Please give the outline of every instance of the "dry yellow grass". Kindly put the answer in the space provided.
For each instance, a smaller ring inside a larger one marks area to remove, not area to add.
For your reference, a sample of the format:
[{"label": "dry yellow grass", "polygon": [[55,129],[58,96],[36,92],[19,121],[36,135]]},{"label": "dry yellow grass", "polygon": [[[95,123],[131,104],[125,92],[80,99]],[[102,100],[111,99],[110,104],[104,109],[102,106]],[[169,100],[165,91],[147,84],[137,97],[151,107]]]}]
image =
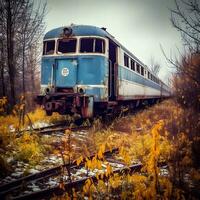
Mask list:
[{"label": "dry yellow grass", "polygon": [[[199,171],[193,168],[192,151],[192,142],[189,138],[187,133],[193,129],[184,130],[192,121],[184,114],[186,113],[174,100],[168,100],[140,112],[133,116],[129,116],[116,120],[109,129],[103,131],[99,130],[96,134],[92,133],[93,141],[96,145],[96,149],[101,149],[100,146],[104,145],[106,148],[119,147],[122,160],[129,166],[133,162],[141,161],[144,165],[143,170],[146,175],[137,174],[120,177],[114,177],[110,175],[106,183],[100,178],[97,185],[93,185],[93,183],[87,182],[83,192],[91,197],[96,194],[100,194],[105,198],[109,196],[113,188],[118,188],[119,195],[121,198],[142,199],[176,199],[183,198],[189,190],[188,185],[184,178],[187,173],[194,184],[199,183]],[[159,176],[160,172],[158,166],[158,162],[167,163],[169,168],[168,176]],[[91,169],[93,168],[93,163],[90,163]],[[87,191],[86,188],[92,188],[92,191],[88,189]],[[181,187],[185,184],[186,188]]]}]

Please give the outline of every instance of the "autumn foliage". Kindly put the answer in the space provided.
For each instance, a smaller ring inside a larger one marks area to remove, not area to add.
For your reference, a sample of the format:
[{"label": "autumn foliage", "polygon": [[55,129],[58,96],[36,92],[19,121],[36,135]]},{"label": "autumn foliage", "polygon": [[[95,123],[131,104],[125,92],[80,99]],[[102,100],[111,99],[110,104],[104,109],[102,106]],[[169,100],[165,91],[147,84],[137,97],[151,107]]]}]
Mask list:
[{"label": "autumn foliage", "polygon": [[[62,155],[63,163],[68,163],[76,159],[78,165],[88,156],[95,151],[97,152],[95,157],[91,159],[86,159],[85,168],[89,171],[95,172],[97,181],[90,179],[86,181],[81,191],[77,191],[72,188],[69,194],[66,193],[64,197],[71,198],[85,198],[86,196],[90,199],[113,199],[117,198],[124,199],[176,199],[191,198],[195,199],[198,195],[200,179],[199,160],[198,161],[199,151],[199,143],[200,139],[197,131],[199,117],[197,113],[195,114],[194,109],[190,108],[188,113],[188,108],[184,107],[175,100],[167,100],[131,116],[126,116],[116,120],[106,129],[102,129],[97,119],[93,124],[93,128],[88,133],[88,138],[86,142],[82,143],[76,139],[70,129],[65,132],[57,149],[52,149],[52,145],[48,147],[53,153]],[[33,132],[24,131],[19,135],[20,131],[30,127],[30,123],[36,127],[41,123],[52,123],[63,118],[58,115],[54,115],[48,118],[41,109],[37,109],[33,112],[28,113],[24,120],[24,125],[19,123],[20,117],[20,110],[23,109],[23,105],[17,105],[12,114],[7,116],[2,113],[0,128],[0,137],[1,141],[0,146],[2,153],[0,155],[0,162],[1,176],[5,176],[9,172],[10,168],[6,160],[8,156],[12,155],[18,160],[34,165],[40,162],[48,154],[47,147],[47,143],[50,143],[50,138],[44,143],[43,139]],[[120,148],[118,156],[127,168],[131,165],[138,162],[143,164],[141,173],[135,173],[113,174],[113,168],[104,158],[103,152],[116,147]],[[160,167],[163,163],[165,166],[165,174]],[[5,106],[6,100],[0,105]],[[70,177],[70,169],[68,169],[68,176]],[[64,183],[61,181],[60,186],[62,187]],[[96,173],[97,170],[103,171]]]},{"label": "autumn foliage", "polygon": [[199,112],[200,110],[200,54],[190,54],[188,55],[183,57],[181,62],[177,64],[177,73],[174,80],[175,96],[177,100],[183,107],[190,108],[194,109],[194,110]]}]

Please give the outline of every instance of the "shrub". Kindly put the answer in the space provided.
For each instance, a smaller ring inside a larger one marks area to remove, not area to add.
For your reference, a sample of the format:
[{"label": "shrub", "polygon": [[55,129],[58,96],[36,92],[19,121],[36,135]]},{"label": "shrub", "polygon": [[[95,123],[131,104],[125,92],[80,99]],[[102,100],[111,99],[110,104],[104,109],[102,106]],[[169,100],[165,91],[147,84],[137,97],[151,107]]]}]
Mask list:
[{"label": "shrub", "polygon": [[177,70],[178,72],[174,80],[175,96],[175,97],[177,101],[184,109],[184,113],[181,118],[181,125],[183,130],[181,130],[188,134],[187,135],[192,143],[192,157],[194,162],[194,166],[199,169],[199,161],[200,141],[199,137],[200,123],[200,113],[199,115],[200,107],[200,53],[196,53],[192,54],[192,53],[187,56],[183,57],[182,62],[178,63]]},{"label": "shrub", "polygon": [[16,142],[17,146],[17,156],[16,154],[17,159],[27,162],[31,163],[29,164],[34,164],[38,163],[41,159],[43,155],[43,149],[39,142],[39,139],[37,135],[33,134],[31,134],[26,132],[19,138],[18,138]]},{"label": "shrub", "polygon": [[174,80],[175,96],[177,100],[177,102],[186,108],[193,108],[194,111],[200,111],[200,60],[200,54],[190,54],[190,55],[183,57],[182,61],[177,65],[177,72],[176,76]]},{"label": "shrub", "polygon": [[0,98],[0,115],[5,115],[7,110],[7,97],[2,97],[4,98]]}]

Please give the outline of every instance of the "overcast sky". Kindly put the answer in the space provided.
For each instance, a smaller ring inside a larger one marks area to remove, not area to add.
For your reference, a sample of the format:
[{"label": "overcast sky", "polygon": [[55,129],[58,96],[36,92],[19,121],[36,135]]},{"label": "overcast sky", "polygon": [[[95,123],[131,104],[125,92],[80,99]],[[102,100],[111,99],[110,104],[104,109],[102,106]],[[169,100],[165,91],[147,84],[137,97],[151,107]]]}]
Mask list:
[{"label": "overcast sky", "polygon": [[170,69],[167,65],[167,63],[160,49],[161,44],[168,55],[171,53],[173,55],[177,54],[177,49],[181,50],[182,48],[180,34],[177,30],[172,27],[170,20],[170,11],[169,9],[174,7],[174,0],[55,0],[47,0],[47,10],[46,21],[47,25],[46,32],[57,27],[70,25],[71,23],[75,24],[94,25],[100,27],[106,27],[108,32],[112,34],[116,39],[140,59],[144,63],[148,65],[150,64],[151,57],[163,66],[159,74],[160,77],[166,81]]}]

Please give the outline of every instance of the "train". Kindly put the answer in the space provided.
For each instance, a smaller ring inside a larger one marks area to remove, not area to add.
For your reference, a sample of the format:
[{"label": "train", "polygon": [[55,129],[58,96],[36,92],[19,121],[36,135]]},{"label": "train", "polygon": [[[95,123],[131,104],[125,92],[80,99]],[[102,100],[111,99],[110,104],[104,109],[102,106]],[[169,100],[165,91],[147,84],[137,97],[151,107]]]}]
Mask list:
[{"label": "train", "polygon": [[38,104],[42,105],[48,115],[57,112],[62,115],[66,114],[79,116],[83,119],[90,119],[98,115],[104,116],[111,113],[115,113],[122,109],[133,109],[141,104],[146,103],[150,104],[171,96],[170,88],[154,74],[150,71],[148,67],[144,64],[132,53],[117,41],[106,29],[88,25],[73,25],[63,27],[59,27],[49,31],[45,35],[43,41],[43,53],[41,63],[41,78],[40,93],[37,97]]}]

